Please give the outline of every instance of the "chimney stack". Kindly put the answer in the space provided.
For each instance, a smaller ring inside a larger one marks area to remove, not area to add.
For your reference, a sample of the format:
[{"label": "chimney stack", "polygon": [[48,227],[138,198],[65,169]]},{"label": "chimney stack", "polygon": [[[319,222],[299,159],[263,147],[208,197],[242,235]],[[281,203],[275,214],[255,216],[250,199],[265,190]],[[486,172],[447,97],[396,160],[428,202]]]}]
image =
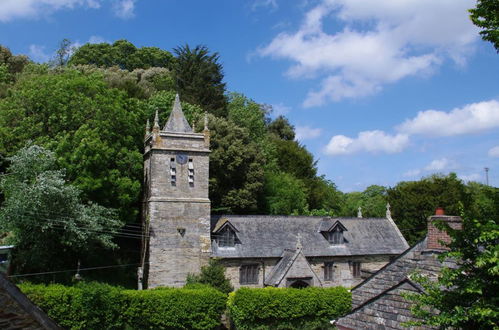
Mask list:
[{"label": "chimney stack", "polygon": [[438,207],[435,212],[435,215],[429,217],[428,220],[427,245],[427,250],[434,250],[443,251],[448,250],[448,247],[444,245],[451,242],[451,238],[446,232],[439,229],[435,226],[435,223],[440,222],[445,222],[452,228],[456,230],[462,230],[462,220],[460,216],[451,216],[445,215],[444,208]]}]

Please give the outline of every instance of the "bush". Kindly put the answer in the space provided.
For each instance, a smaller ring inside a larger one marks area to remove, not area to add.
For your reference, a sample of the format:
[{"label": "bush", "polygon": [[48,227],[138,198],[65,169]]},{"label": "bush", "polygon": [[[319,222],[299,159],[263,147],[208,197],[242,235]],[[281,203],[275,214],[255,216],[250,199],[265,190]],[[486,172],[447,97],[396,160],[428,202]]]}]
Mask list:
[{"label": "bush", "polygon": [[186,289],[162,288],[142,291],[130,290],[99,283],[92,282],[90,283],[79,283],[72,287],[57,284],[47,285],[21,284],[19,286],[23,292],[61,326],[70,329],[210,329],[217,328],[220,324],[221,316],[225,309],[226,303],[226,295],[210,287]]},{"label": "bush", "polygon": [[229,295],[228,306],[230,317],[238,330],[251,329],[317,329],[330,328],[329,321],[338,317],[350,311],[351,305],[351,295],[344,287],[326,288],[317,288],[313,287],[302,289],[268,287],[261,289],[242,288]]},{"label": "bush", "polygon": [[41,308],[62,327],[70,329],[123,329],[125,325],[122,315],[123,305],[123,300],[121,294],[122,290],[121,288],[95,282],[88,283],[79,283],[72,287],[65,286],[58,284],[47,285],[39,284],[23,284],[19,285],[20,289],[37,305]]},{"label": "bush", "polygon": [[141,291],[127,290],[123,292],[127,307],[125,313],[125,317],[129,326],[134,329],[213,329],[220,325],[221,316],[225,309],[226,301],[226,296],[222,293],[212,288],[196,289],[189,289],[161,288],[151,290]]},{"label": "bush", "polygon": [[186,286],[189,287],[195,284],[202,284],[210,286],[226,294],[234,290],[229,280],[225,276],[225,267],[221,265],[219,261],[215,259],[210,259],[209,264],[201,268],[201,273],[196,275],[192,274],[188,274]]}]

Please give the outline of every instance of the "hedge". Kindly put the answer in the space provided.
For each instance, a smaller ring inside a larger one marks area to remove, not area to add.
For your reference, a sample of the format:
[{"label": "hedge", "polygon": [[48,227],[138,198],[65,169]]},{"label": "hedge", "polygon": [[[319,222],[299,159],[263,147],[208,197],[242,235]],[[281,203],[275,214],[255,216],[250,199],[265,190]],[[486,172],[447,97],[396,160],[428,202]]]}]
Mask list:
[{"label": "hedge", "polygon": [[313,287],[302,289],[268,287],[255,289],[243,288],[229,295],[228,304],[229,316],[238,330],[255,329],[320,329],[331,328],[329,321],[349,312],[351,308],[351,294],[344,287],[324,288]]},{"label": "hedge", "polygon": [[128,290],[104,284],[92,282],[93,283],[80,283],[72,287],[60,285],[24,284],[19,285],[22,291],[36,304],[61,326],[70,329],[214,329],[220,325],[221,316],[225,309],[227,296],[215,289],[206,287],[193,289],[164,288],[144,291]]}]

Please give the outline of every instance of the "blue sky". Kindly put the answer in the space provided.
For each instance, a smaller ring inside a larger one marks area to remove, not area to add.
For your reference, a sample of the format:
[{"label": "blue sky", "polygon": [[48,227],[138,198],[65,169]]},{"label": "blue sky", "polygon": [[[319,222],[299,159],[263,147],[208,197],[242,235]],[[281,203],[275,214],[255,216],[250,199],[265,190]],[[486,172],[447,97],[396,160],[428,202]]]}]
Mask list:
[{"label": "blue sky", "polygon": [[403,180],[415,180],[433,173],[455,172],[464,180],[485,181],[484,167],[490,168],[489,179],[491,185],[499,186],[499,56],[490,43],[480,40],[477,28],[470,23],[466,9],[474,6],[473,0],[383,0],[373,1],[351,0],[246,0],[191,1],[169,0],[0,0],[0,44],[7,46],[16,54],[23,53],[38,61],[45,61],[51,57],[62,39],[66,37],[78,45],[88,42],[111,42],[124,38],[139,46],[154,46],[168,50],[187,43],[192,46],[202,44],[219,53],[224,67],[228,90],[242,93],[258,102],[273,105],[274,115],[285,114],[296,128],[299,140],[306,145],[318,160],[319,171],[345,191],[362,190],[371,183],[392,186]]}]

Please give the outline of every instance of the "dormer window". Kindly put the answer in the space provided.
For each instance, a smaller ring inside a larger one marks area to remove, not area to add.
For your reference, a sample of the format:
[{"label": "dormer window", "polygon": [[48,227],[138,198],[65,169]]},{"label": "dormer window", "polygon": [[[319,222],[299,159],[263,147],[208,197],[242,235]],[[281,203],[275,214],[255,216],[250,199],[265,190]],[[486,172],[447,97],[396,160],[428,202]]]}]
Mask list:
[{"label": "dormer window", "polygon": [[343,232],[344,231],[337,227],[332,231],[328,232],[328,240],[330,244],[335,245],[343,244],[344,243]]},{"label": "dormer window", "polygon": [[347,230],[341,222],[337,220],[331,225],[331,221],[326,219],[321,224],[319,230],[327,241],[332,245],[339,245],[347,243],[347,241],[344,236],[344,232]]},{"label": "dormer window", "polygon": [[233,247],[235,246],[236,236],[235,232],[228,226],[226,226],[223,230],[219,232],[217,239],[218,246],[221,247]]}]

